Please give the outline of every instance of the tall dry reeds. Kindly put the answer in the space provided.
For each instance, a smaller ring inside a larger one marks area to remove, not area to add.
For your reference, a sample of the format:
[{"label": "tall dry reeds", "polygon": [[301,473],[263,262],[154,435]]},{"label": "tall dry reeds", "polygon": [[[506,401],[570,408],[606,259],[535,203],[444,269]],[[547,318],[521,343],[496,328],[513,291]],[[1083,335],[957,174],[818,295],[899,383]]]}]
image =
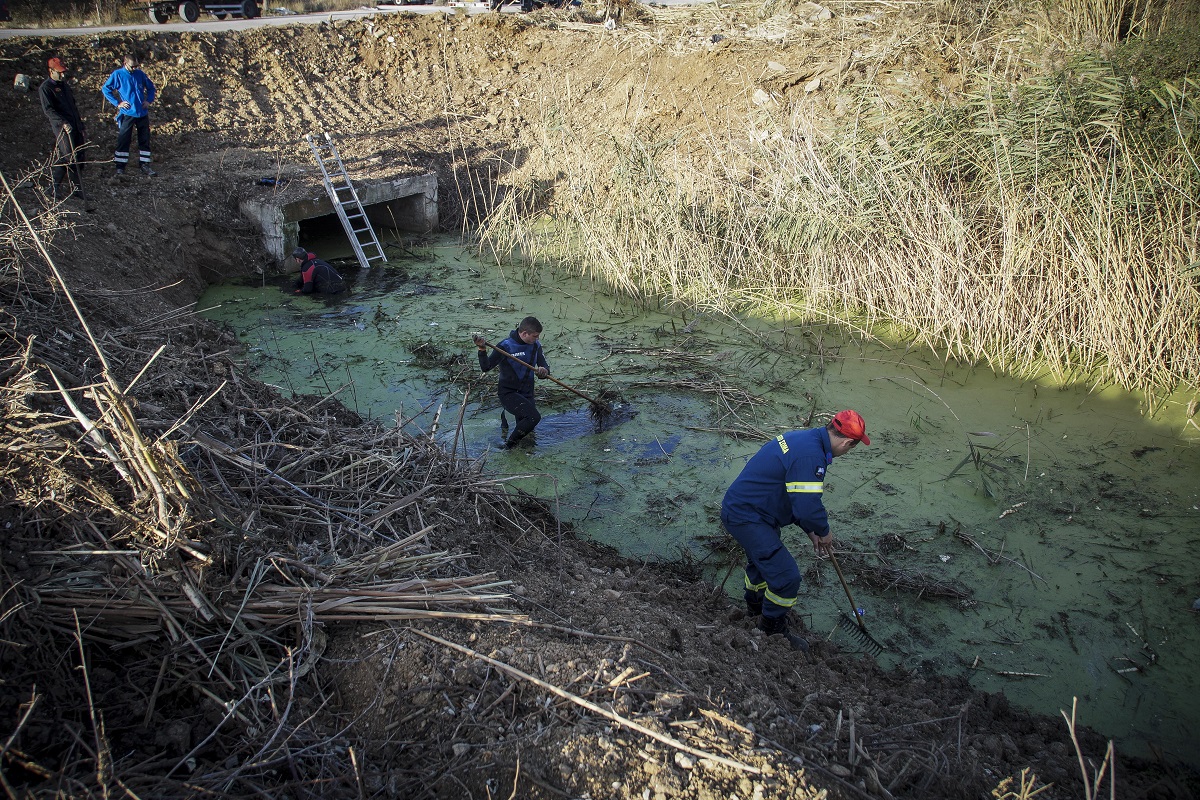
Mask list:
[{"label": "tall dry reeds", "polygon": [[1114,43],[1131,38],[1161,35],[1171,27],[1185,20],[1195,23],[1197,10],[1194,3],[1183,0],[1057,0],[1052,3],[1038,3],[1033,6],[1034,13],[1031,17],[1038,34],[1043,39],[1072,44]]},{"label": "tall dry reeds", "polygon": [[844,323],[862,329],[897,324],[915,341],[949,356],[1028,376],[1047,369],[1062,379],[1097,379],[1130,388],[1158,390],[1200,383],[1200,297],[1196,277],[1200,215],[1200,104],[1193,79],[1144,90],[1099,56],[1079,56],[1055,73],[1025,77],[1019,84],[986,72],[969,76],[967,93],[932,107],[924,100],[899,101],[859,86],[860,115],[817,124],[813,106],[796,107],[793,113],[748,112],[746,131],[651,142],[632,134],[602,147],[567,124],[547,131],[541,149],[548,164],[562,174],[546,218],[533,225],[513,194],[502,200],[483,231],[490,250],[540,263],[557,262],[606,282],[620,293],[712,310]]}]

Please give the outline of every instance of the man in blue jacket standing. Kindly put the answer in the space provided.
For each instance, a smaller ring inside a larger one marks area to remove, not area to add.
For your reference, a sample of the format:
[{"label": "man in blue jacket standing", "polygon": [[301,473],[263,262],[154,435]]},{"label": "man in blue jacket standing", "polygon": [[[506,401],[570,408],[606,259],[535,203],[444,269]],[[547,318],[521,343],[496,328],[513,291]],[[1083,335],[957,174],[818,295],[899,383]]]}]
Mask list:
[{"label": "man in blue jacket standing", "polygon": [[[548,377],[549,369],[539,339],[544,327],[535,317],[527,316],[489,355],[486,341],[477,333],[472,338],[477,347],[480,367],[484,373],[499,366],[498,396],[503,408],[515,415],[516,423],[512,433],[504,443],[504,448],[512,448],[538,425],[542,418],[534,403],[534,379]],[[518,364],[513,358],[518,359],[525,364]],[[502,413],[502,423],[506,421]]]},{"label": "man in blue jacket standing", "polygon": [[768,636],[784,634],[794,649],[807,652],[808,646],[803,637],[788,631],[787,612],[796,604],[802,575],[794,558],[781,541],[781,528],[792,523],[806,531],[819,556],[832,553],[834,540],[822,500],[824,478],[833,458],[847,453],[860,443],[870,445],[863,418],[854,410],[839,411],[826,426],[784,433],[762,447],[748,462],[724,496],[721,513],[723,526],[746,551],[745,600],[750,616],[763,615],[759,626]]},{"label": "man in blue jacket standing", "polygon": [[126,54],[121,67],[113,72],[102,87],[102,92],[107,101],[117,108],[118,137],[114,157],[117,175],[123,175],[128,162],[132,133],[136,127],[138,141],[140,170],[151,178],[157,175],[151,165],[150,134],[148,108],[156,96],[156,87],[139,67],[139,60],[134,54]]}]

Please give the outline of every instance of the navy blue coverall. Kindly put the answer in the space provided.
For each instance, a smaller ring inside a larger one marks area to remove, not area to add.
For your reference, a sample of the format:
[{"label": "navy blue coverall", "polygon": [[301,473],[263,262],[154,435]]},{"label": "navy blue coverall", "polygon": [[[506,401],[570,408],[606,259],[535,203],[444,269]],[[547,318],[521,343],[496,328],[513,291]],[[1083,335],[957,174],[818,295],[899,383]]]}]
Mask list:
[{"label": "navy blue coverall", "polygon": [[[485,373],[499,366],[498,395],[501,405],[517,419],[509,444],[514,444],[534,429],[542,418],[534,403],[534,387],[535,375],[532,369],[515,362],[501,353],[494,350],[478,353],[480,369]],[[500,342],[496,347],[534,367],[549,369],[539,340],[527,345],[520,339],[517,330],[511,330],[509,337]]]},{"label": "navy blue coverall", "polygon": [[794,523],[808,533],[823,536],[829,533],[828,519],[822,500],[824,477],[833,457],[829,433],[825,427],[786,432],[765,445],[751,458],[725,494],[720,517],[726,529],[745,550],[747,557],[745,584],[748,600],[752,595],[762,600],[764,619],[781,618],[796,603],[801,577],[796,561],[781,540],[781,528]]}]

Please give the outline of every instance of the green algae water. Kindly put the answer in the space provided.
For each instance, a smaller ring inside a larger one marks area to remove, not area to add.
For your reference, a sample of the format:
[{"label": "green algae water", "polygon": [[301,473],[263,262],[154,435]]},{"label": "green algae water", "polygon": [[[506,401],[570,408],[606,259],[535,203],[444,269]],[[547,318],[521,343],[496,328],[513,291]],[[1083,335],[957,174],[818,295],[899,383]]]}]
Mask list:
[{"label": "green algae water", "polygon": [[[1192,608],[1200,593],[1200,432],[1192,418],[1194,395],[1172,396],[1148,415],[1139,398],[1118,390],[1062,389],[1045,382],[1012,380],[900,347],[856,341],[835,329],[770,320],[730,320],[641,308],[606,294],[602,286],[575,278],[516,272],[483,263],[445,239],[366,272],[339,263],[351,290],[333,298],[294,295],[289,276],[212,287],[199,302],[204,315],[236,330],[247,370],[286,393],[333,395],[359,414],[442,440],[447,448],[482,460],[512,486],[543,498],[582,533],[637,559],[674,562],[705,574],[741,597],[740,553],[719,529],[721,495],[750,455],[779,431],[823,422],[840,408],[854,407],[865,416],[872,442],[833,462],[824,499],[854,598],[872,635],[888,648],[879,661],[905,671],[955,674],[1033,710],[1053,715],[1079,697],[1080,721],[1114,738],[1120,751],[1200,764],[1200,616]],[[604,391],[613,413],[597,416],[585,401],[547,380],[537,384],[543,421],[528,446],[500,451],[500,410],[495,397],[495,372],[480,376],[471,332],[498,343],[528,313],[544,322],[543,342],[554,376],[594,398]],[[860,646],[836,624],[851,609],[830,564],[814,560],[806,535],[794,527],[784,534],[806,575],[797,607],[811,629],[850,650]],[[322,258],[337,254],[333,241],[314,247]]]}]

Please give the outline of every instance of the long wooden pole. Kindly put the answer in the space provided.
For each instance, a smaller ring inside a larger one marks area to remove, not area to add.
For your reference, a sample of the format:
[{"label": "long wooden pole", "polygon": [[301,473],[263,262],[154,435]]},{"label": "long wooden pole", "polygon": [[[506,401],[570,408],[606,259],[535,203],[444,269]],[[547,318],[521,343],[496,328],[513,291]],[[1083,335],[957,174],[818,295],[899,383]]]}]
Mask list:
[{"label": "long wooden pole", "polygon": [[[598,409],[604,411],[608,410],[607,404],[604,403],[587,395],[548,374],[546,378],[586,400]],[[495,345],[483,340],[485,345],[506,356],[510,359],[532,370],[536,373],[536,368],[522,360]]]}]

